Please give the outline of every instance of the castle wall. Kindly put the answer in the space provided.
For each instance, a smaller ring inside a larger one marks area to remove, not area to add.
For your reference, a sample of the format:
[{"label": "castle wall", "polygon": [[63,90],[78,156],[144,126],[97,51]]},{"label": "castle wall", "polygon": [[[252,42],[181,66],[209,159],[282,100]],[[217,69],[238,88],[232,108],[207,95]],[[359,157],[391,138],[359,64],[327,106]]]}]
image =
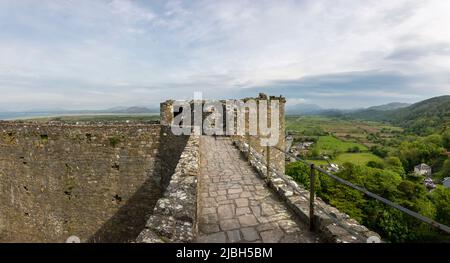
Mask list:
[{"label": "castle wall", "polygon": [[[267,114],[269,126],[271,122],[271,101],[275,100],[279,102],[279,110],[278,121],[280,126],[278,130],[279,132],[277,143],[274,147],[282,150],[280,151],[273,148],[269,151],[270,163],[272,167],[283,173],[285,170],[285,155],[282,151],[285,151],[285,103],[286,101],[284,97],[268,96],[261,93],[258,97],[241,99],[244,103],[249,100],[254,100],[258,106],[261,100],[266,101],[269,105]],[[244,141],[250,145],[253,149],[263,156],[265,161],[267,154],[267,147],[261,145],[261,139],[266,138],[262,136],[259,127],[256,135],[250,135],[249,132],[250,121],[248,109],[245,114],[245,135],[233,136],[236,140]],[[168,100],[168,101],[161,103],[161,123],[165,125],[172,125],[174,117],[173,108],[174,100]],[[226,124],[227,114],[232,114],[235,119],[235,131],[237,123],[236,121],[237,113],[232,109],[226,109],[226,100],[221,100],[216,102],[222,103],[223,111],[223,133],[227,130]],[[194,102],[189,100],[191,111],[191,125],[194,125]],[[202,119],[205,120],[207,116],[212,113],[206,112],[202,112]],[[202,107],[208,101],[202,100]],[[259,114],[257,118],[259,120]]]},{"label": "castle wall", "polygon": [[64,242],[70,235],[76,235],[84,242],[122,242],[135,239],[144,226],[163,190],[170,179],[187,140],[187,136],[171,136],[170,132],[163,126],[155,124],[96,124],[82,125],[57,123],[43,124],[24,122],[0,122],[0,242]]}]

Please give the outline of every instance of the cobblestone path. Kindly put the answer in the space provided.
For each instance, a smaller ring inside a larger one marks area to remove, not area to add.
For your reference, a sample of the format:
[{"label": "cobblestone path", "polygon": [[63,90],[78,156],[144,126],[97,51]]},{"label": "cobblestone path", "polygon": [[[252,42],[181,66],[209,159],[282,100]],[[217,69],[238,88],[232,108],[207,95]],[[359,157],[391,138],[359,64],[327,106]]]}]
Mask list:
[{"label": "cobblestone path", "polygon": [[232,144],[230,138],[220,137],[202,136],[200,144],[201,150],[201,172],[199,180],[200,189],[199,234],[197,242],[263,242],[267,243],[278,242],[316,242],[315,235],[308,231],[308,227],[295,219],[278,197],[268,189],[264,182],[241,156],[240,152]]}]

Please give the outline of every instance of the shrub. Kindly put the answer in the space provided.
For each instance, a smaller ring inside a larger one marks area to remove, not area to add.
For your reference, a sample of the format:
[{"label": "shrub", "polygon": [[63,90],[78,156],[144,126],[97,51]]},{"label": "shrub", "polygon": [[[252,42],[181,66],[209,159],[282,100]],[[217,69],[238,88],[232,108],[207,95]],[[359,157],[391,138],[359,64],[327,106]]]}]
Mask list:
[{"label": "shrub", "polygon": [[352,153],[358,153],[360,152],[360,148],[358,146],[354,146],[349,148],[348,147],[347,152]]},{"label": "shrub", "polygon": [[110,138],[109,139],[110,144],[112,147],[116,147],[119,142],[120,142],[120,139],[117,137],[112,137]]}]

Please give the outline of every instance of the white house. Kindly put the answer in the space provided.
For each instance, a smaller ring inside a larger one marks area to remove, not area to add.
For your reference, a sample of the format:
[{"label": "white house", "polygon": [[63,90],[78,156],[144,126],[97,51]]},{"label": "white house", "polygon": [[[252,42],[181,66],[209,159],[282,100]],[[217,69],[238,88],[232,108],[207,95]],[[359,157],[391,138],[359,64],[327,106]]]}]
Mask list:
[{"label": "white house", "polygon": [[442,185],[446,188],[450,188],[450,177],[445,177],[447,178],[444,178],[443,182],[442,180]]},{"label": "white house", "polygon": [[414,172],[417,174],[428,176],[430,176],[432,175],[432,171],[431,167],[424,163],[422,163],[414,167]]},{"label": "white house", "polygon": [[327,171],[331,173],[338,172],[340,168],[339,169],[339,165],[332,163],[329,162],[329,168],[328,166]]}]

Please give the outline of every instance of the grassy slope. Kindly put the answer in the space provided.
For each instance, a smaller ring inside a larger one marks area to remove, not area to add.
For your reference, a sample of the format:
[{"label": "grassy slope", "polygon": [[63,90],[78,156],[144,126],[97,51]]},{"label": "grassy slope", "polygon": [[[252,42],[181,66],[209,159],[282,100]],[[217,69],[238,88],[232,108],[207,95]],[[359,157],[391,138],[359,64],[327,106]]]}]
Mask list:
[{"label": "grassy slope", "polygon": [[371,109],[363,110],[348,114],[348,117],[368,120],[381,121],[388,121],[405,128],[408,131],[414,131],[414,133],[427,134],[433,131],[439,131],[449,125],[450,119],[450,95],[446,95],[425,100],[414,104],[407,107],[393,110],[380,111]]},{"label": "grassy slope", "polygon": [[379,157],[371,153],[342,153],[344,154],[339,154],[333,161],[340,165],[346,162],[349,162],[355,164],[361,165],[365,165],[370,161],[381,161],[383,160]]},{"label": "grassy slope", "polygon": [[359,143],[353,142],[346,142],[338,139],[332,136],[320,136],[316,146],[322,154],[323,153],[344,152],[345,152],[350,148],[355,147],[359,147],[360,151],[365,151],[369,150],[363,145]]}]

